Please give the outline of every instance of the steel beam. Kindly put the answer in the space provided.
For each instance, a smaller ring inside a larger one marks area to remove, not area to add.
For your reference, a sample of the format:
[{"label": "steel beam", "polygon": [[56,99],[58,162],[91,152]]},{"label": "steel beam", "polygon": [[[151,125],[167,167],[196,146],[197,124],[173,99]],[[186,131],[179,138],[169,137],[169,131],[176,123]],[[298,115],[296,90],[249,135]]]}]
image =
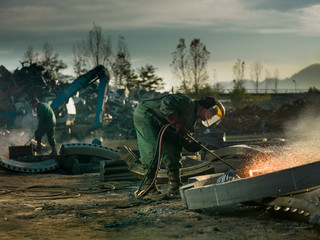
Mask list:
[{"label": "steel beam", "polygon": [[196,187],[195,183],[188,184],[180,188],[180,192],[184,206],[190,209],[195,209],[212,207],[245,202],[270,197],[278,196],[292,192],[298,191],[313,187],[320,185],[320,177],[318,169],[320,168],[320,161],[296,167],[248,178],[244,178],[218,184],[212,184]]}]

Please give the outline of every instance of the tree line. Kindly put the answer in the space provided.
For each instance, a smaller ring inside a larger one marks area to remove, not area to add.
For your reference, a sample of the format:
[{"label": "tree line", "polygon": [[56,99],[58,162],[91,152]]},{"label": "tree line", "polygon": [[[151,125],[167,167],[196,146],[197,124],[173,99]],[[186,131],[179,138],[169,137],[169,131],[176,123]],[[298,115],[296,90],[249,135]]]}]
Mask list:
[{"label": "tree line", "polygon": [[[76,76],[80,76],[95,67],[101,65],[105,66],[108,71],[115,86],[122,88],[128,88],[128,90],[138,93],[142,91],[161,90],[164,88],[164,84],[163,79],[156,74],[157,68],[150,64],[147,64],[137,69],[132,69],[130,53],[124,36],[120,35],[118,37],[115,49],[113,49],[111,37],[104,35],[100,26],[94,23],[92,28],[84,39],[78,42],[73,45],[73,69]],[[204,43],[198,38],[193,39],[188,47],[184,38],[181,38],[172,54],[172,59],[170,67],[179,87],[177,91],[182,92],[192,97],[198,97],[202,95],[216,95],[220,90],[219,84],[213,85],[208,82],[209,78],[207,67],[211,54]],[[60,71],[67,68],[67,65],[60,59],[58,54],[48,42],[43,44],[42,54],[35,52],[33,47],[29,46],[21,60],[22,62],[37,63],[43,66],[53,80],[65,78]],[[237,102],[245,92],[243,84],[245,77],[246,62],[238,58],[233,67],[234,83],[233,94],[238,97],[233,101]],[[262,77],[263,66],[260,61],[255,61],[251,66],[251,77],[255,82],[254,87],[258,93],[259,87],[259,83]],[[275,69],[272,77],[270,71],[266,69],[265,74],[266,89],[269,87],[266,85],[273,81],[276,90],[279,77],[279,71]]]}]

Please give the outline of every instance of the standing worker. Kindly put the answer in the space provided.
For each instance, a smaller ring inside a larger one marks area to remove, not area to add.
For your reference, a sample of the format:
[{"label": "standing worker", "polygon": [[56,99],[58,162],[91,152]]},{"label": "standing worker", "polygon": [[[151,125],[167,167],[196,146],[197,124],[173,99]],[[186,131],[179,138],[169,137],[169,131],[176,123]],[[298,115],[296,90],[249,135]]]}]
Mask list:
[{"label": "standing worker", "polygon": [[37,130],[35,132],[35,139],[37,142],[37,152],[41,154],[42,147],[41,142],[41,140],[44,134],[47,134],[48,142],[52,149],[51,155],[57,155],[56,145],[55,134],[56,118],[54,112],[51,107],[47,104],[39,101],[37,98],[33,98],[31,102],[33,108],[37,109],[37,113],[38,119],[39,121]]},{"label": "standing worker", "polygon": [[[195,124],[200,120],[207,127],[220,120],[225,114],[225,110],[222,104],[213,97],[205,97],[199,100],[193,100],[182,94],[170,94],[160,97],[144,101],[134,110],[134,125],[136,130],[141,163],[145,169],[149,169],[149,176],[146,176],[146,180],[142,188],[145,192],[142,198],[153,200],[163,200],[169,195],[179,195],[179,187],[182,186],[179,170],[182,166],[181,164],[182,148],[181,136],[185,136],[189,132],[193,132]],[[157,147],[158,135],[161,128],[168,124],[172,124],[174,128],[173,134],[166,131],[161,142],[162,159],[166,167],[169,182],[169,186],[166,194],[159,191],[156,184],[151,186],[158,167],[152,163]]]}]

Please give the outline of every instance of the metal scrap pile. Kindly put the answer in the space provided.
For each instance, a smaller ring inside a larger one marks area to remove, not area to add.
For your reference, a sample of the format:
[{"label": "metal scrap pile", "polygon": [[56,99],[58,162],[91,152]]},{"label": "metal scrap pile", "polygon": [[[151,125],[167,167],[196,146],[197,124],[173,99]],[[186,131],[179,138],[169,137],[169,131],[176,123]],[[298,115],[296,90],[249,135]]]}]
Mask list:
[{"label": "metal scrap pile", "polygon": [[4,128],[11,128],[20,127],[20,117],[24,115],[28,112],[28,103],[32,97],[36,96],[39,98],[52,95],[52,90],[55,86],[55,82],[51,80],[47,72],[43,67],[36,64],[31,64],[27,66],[23,64],[21,69],[17,69],[12,73],[5,68],[4,66],[0,66],[0,91],[1,95],[0,112],[0,126]]},{"label": "metal scrap pile", "polygon": [[[1,96],[0,107],[0,127],[5,128],[22,128],[25,126],[31,127],[29,117],[31,113],[30,105],[28,106],[29,101],[34,97],[38,97],[40,101],[52,101],[70,84],[62,81],[53,81],[51,77],[47,73],[42,66],[35,64],[25,65],[21,69],[17,69],[12,73],[3,66],[0,66],[0,92]],[[121,139],[125,138],[129,139],[135,137],[135,132],[132,119],[135,103],[124,99],[122,95],[116,92],[108,92],[106,97],[107,103],[105,106],[102,127],[102,136],[111,139]],[[94,123],[97,99],[97,87],[95,83],[89,86],[79,90],[79,94],[73,97],[76,110],[76,117],[73,124],[76,136],[68,136],[79,138],[79,136],[88,137],[90,126]],[[66,108],[61,108],[57,120],[58,126],[64,127],[67,123],[59,121],[65,119]],[[77,134],[79,128],[83,129],[84,134]],[[32,116],[32,122],[36,122],[34,116]],[[28,118],[28,122],[20,120]],[[64,130],[62,136],[66,135]]]},{"label": "metal scrap pile", "polygon": [[[13,73],[9,72],[4,66],[0,66],[0,89],[3,98],[6,98],[6,102],[10,102],[11,108],[13,104],[12,110],[18,102],[23,100],[32,98],[34,96],[43,97],[41,96],[46,95],[50,92],[51,88],[55,86],[55,82],[50,79],[47,73],[42,66],[36,64],[32,64],[29,66],[23,66],[20,70],[16,69]],[[8,105],[7,107],[2,103],[0,111],[8,110]]]},{"label": "metal scrap pile", "polygon": [[284,130],[287,122],[296,118],[301,114],[310,109],[319,110],[320,96],[320,92],[307,92],[309,93],[290,95],[282,95],[276,96],[269,100],[256,105],[248,106],[241,109],[229,109],[226,116],[223,120],[220,127],[230,134],[253,133],[270,133]]},{"label": "metal scrap pile", "polygon": [[105,137],[109,139],[134,139],[136,136],[135,130],[133,122],[133,112],[136,106],[136,103],[131,101],[121,100],[118,98],[109,98],[107,104],[107,113],[111,115],[111,119],[109,120],[108,124],[105,125],[104,130]]}]

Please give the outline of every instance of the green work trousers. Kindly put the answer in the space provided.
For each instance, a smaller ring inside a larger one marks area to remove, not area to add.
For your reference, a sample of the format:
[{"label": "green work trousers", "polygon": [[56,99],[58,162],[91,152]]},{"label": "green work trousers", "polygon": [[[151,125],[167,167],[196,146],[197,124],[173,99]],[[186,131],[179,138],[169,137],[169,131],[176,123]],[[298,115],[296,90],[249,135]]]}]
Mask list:
[{"label": "green work trousers", "polygon": [[38,126],[38,128],[35,132],[35,140],[40,143],[43,136],[43,135],[47,134],[48,141],[50,146],[53,147],[57,146],[56,145],[55,134],[55,126],[50,125],[48,126]]},{"label": "green work trousers", "polygon": [[[144,168],[148,169],[154,157],[155,152],[157,147],[157,140],[160,129],[161,131],[161,126],[148,114],[142,109],[138,106],[135,110],[134,115],[134,123],[137,135],[138,144],[140,155],[140,160]],[[168,172],[177,172],[182,166],[181,164],[182,148],[176,139],[174,139],[165,136],[162,141],[161,149],[161,153],[162,161],[165,165]]]}]

